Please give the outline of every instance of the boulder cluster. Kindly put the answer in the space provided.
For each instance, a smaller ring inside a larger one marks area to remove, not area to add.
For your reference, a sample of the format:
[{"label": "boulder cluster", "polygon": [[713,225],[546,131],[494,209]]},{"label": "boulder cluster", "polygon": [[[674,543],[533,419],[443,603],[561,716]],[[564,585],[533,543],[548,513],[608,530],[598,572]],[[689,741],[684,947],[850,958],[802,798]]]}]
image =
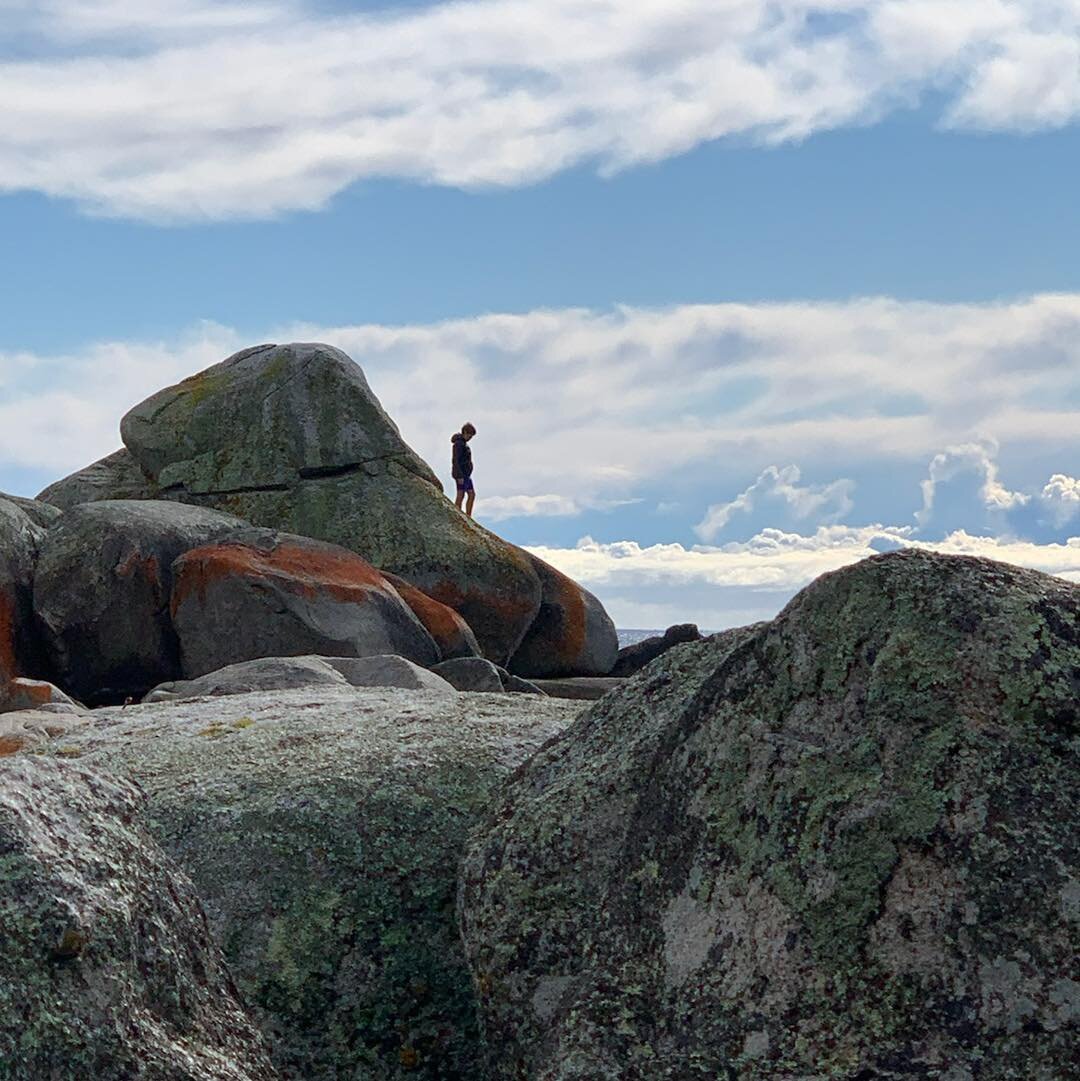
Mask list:
[{"label": "boulder cluster", "polygon": [[266,346],[246,351],[136,407],[122,422],[125,450],[48,489],[39,501],[0,498],[0,1079],[12,1081],[684,1081],[1067,1081],[1080,1071],[1080,585],[995,562],[908,549],[872,558],[814,581],[772,621],[704,638],[689,624],[621,653],[600,602],[568,579],[459,514],[375,400],[358,367],[328,346]]}]

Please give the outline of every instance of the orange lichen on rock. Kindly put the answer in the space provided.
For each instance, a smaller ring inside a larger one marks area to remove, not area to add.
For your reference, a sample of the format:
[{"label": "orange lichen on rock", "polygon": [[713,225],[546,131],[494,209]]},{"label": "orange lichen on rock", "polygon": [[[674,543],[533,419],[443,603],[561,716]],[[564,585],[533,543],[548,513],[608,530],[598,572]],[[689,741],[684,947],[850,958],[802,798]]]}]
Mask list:
[{"label": "orange lichen on rock", "polygon": [[390,583],[437,643],[445,658],[463,652],[476,652],[475,639],[467,621],[451,607],[435,599],[398,576],[387,572],[382,572],[386,581]]},{"label": "orange lichen on rock", "polygon": [[0,757],[5,757],[10,756],[22,750],[33,742],[29,737],[19,734],[8,734],[6,735],[0,735]]},{"label": "orange lichen on rock", "polygon": [[207,545],[190,551],[178,560],[171,604],[174,616],[181,603],[195,592],[204,603],[208,588],[216,582],[235,576],[259,579],[272,579],[279,585],[295,593],[308,597],[326,593],[344,602],[363,603],[374,590],[393,596],[394,590],[371,564],[351,552],[328,545],[312,543],[310,547],[286,542],[271,549],[227,542]]}]

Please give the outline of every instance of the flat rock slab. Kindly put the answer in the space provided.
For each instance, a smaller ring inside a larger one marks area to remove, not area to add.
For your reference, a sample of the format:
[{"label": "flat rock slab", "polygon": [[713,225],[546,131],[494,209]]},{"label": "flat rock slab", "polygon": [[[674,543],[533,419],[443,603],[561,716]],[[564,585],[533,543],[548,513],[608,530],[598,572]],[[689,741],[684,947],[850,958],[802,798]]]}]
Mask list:
[{"label": "flat rock slab", "polygon": [[611,691],[623,686],[626,682],[625,678],[611,677],[571,677],[560,679],[534,679],[529,681],[550,697],[575,700],[598,700]]},{"label": "flat rock slab", "polygon": [[387,1081],[471,1079],[479,1076],[474,993],[454,919],[458,865],[469,833],[495,803],[501,782],[543,743],[566,728],[580,712],[578,704],[525,695],[461,695],[427,691],[322,686],[200,700],[98,710],[91,727],[56,744],[60,752],[133,778],[146,790],[154,835],[194,880],[243,997],[263,1028],[282,1077],[332,1081],[342,1078]]}]

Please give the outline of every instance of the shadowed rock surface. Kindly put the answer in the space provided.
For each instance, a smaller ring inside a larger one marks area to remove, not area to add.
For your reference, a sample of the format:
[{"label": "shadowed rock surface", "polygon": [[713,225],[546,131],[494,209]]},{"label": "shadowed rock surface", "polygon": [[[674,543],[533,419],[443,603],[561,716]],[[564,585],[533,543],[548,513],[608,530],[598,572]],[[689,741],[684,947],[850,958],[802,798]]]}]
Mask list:
[{"label": "shadowed rock surface", "polygon": [[433,666],[432,671],[448,682],[457,690],[471,692],[489,692],[498,693],[504,691],[504,686],[500,668],[488,660],[481,658],[456,658]]},{"label": "shadowed rock surface", "polygon": [[907,551],[874,558],[815,581],[771,624],[734,631],[672,650],[594,707],[515,775],[464,862],[460,912],[464,937],[479,996],[490,1079],[653,1081],[941,1077],[956,1081],[1060,1081],[1076,1067],[1080,990],[1075,965],[1080,946],[1080,587],[1056,578],[982,560]]},{"label": "shadowed rock surface", "polygon": [[181,676],[178,644],[169,614],[173,562],[184,552],[237,529],[244,523],[215,511],[158,501],[105,501],[78,506],[65,513],[42,541],[34,583],[34,605],[56,681],[68,692],[91,705],[140,697],[158,683]]},{"label": "shadowed rock surface", "polygon": [[531,679],[571,676],[605,676],[612,670],[619,652],[617,630],[598,598],[568,577],[530,553],[529,558],[541,582],[542,596],[539,612],[518,649],[505,667],[514,674]]},{"label": "shadowed rock surface", "polygon": [[696,624],[681,624],[670,627],[661,635],[650,637],[619,650],[617,659],[610,673],[613,677],[625,677],[635,674],[657,657],[676,645],[701,640],[702,636]]},{"label": "shadowed rock surface", "polygon": [[624,685],[625,680],[617,677],[574,677],[559,679],[543,679],[535,681],[535,686],[550,697],[579,700],[598,700],[610,692]]},{"label": "shadowed rock surface", "polygon": [[313,655],[357,657],[398,653],[424,665],[438,662],[439,650],[416,616],[376,569],[351,551],[307,538],[263,529],[245,529],[228,534],[212,544],[188,551],[173,564],[174,586],[171,597],[171,619],[179,640],[183,676],[192,679],[231,664],[263,657]]},{"label": "shadowed rock surface", "polygon": [[458,865],[468,832],[489,810],[499,783],[545,740],[561,731],[580,711],[572,704],[516,695],[450,695],[419,691],[308,687],[295,690],[97,711],[94,725],[58,743],[58,751],[135,778],[148,794],[150,827],[159,841],[193,879],[245,1000],[261,1024],[282,1077],[302,1081],[435,1081],[476,1081],[478,1045],[474,993],[455,925],[454,906]]},{"label": "shadowed rock surface", "polygon": [[454,688],[442,677],[396,654],[358,658],[326,658],[326,663],[340,673],[351,686],[358,687],[380,687],[422,690],[443,694],[454,694]]},{"label": "shadowed rock surface", "polygon": [[269,1081],[275,1078],[258,1032],[243,1010],[190,881],[168,860],[141,824],[143,798],[133,784],[75,763],[24,756],[0,761],[0,1028],[0,1076],[9,1081]]},{"label": "shadowed rock surface", "polygon": [[396,590],[424,626],[437,645],[442,659],[446,660],[462,657],[481,657],[481,649],[471,629],[462,616],[453,609],[428,596],[399,576],[383,570],[383,576]]},{"label": "shadowed rock surface", "polygon": [[33,616],[32,598],[35,563],[44,532],[20,506],[6,498],[0,498],[0,686],[16,675],[37,674],[41,664],[41,651]]}]

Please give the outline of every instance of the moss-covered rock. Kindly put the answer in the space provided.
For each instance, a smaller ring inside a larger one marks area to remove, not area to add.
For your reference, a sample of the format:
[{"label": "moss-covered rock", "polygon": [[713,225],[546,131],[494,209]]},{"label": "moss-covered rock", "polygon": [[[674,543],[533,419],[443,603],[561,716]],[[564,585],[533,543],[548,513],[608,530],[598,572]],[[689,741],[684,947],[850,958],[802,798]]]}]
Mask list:
[{"label": "moss-covered rock", "polygon": [[131,783],[76,763],[23,756],[0,761],[0,1075],[8,1081],[272,1081],[273,1073],[258,1032],[245,1014],[189,880],[168,860],[141,824],[142,796]]},{"label": "moss-covered rock", "polygon": [[514,777],[465,860],[460,910],[464,937],[480,1000],[486,1068],[491,1079],[652,1081],[801,1079],[940,1078],[955,1081],[1062,1081],[1076,1071],[1080,1032],[1080,587],[1052,577],[986,561],[909,551],[878,557],[821,578],[799,595],[774,622],[672,649],[589,711],[563,736],[545,747]]},{"label": "moss-covered rock", "polygon": [[238,985],[264,1030],[281,1076],[298,1081],[404,1081],[411,1078],[476,1081],[478,1045],[473,989],[457,933],[454,912],[458,863],[469,831],[490,808],[499,783],[546,739],[560,732],[578,714],[575,706],[517,695],[468,696],[433,692],[323,687],[97,711],[95,725],[55,744],[57,754],[71,754],[137,779],[148,794],[151,828],[158,840],[194,880]]}]

